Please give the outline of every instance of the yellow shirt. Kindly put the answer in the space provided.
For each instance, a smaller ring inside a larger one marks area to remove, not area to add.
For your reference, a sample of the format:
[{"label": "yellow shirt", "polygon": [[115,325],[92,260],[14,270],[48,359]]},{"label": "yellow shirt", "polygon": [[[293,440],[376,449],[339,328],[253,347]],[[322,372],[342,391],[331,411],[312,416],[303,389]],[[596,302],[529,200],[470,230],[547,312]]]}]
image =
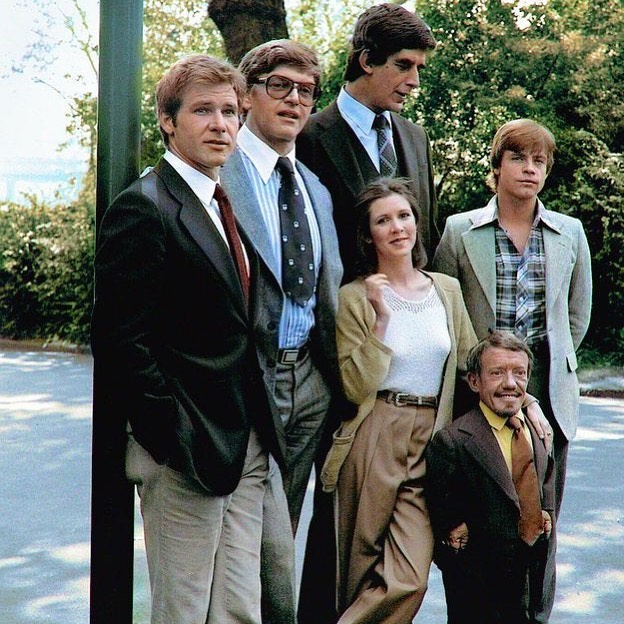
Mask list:
[{"label": "yellow shirt", "polygon": [[[492,429],[492,431],[499,445],[508,468],[511,474],[512,468],[512,456],[511,445],[513,434],[513,430],[505,425],[508,419],[498,415],[482,402],[479,403],[481,409]],[[516,415],[525,425],[522,429],[523,433],[528,440],[532,448],[532,441],[529,429],[525,422],[525,416],[520,410]]]}]

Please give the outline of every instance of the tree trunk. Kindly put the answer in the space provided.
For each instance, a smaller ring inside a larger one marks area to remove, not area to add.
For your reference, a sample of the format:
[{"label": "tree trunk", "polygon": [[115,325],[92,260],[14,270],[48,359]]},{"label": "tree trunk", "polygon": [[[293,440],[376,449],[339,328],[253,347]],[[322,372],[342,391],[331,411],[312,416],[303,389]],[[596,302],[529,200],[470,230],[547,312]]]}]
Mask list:
[{"label": "tree trunk", "polygon": [[215,23],[224,38],[226,55],[232,63],[237,64],[245,53],[252,48],[268,40],[284,38],[288,37],[284,0],[208,0],[208,14]]}]

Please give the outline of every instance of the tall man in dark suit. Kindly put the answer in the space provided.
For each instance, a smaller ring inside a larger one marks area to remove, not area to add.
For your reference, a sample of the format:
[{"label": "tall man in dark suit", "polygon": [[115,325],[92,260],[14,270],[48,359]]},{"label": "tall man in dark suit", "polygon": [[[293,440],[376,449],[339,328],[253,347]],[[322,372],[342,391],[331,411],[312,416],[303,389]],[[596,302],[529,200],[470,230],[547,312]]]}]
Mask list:
[{"label": "tall man in dark suit", "polygon": [[[320,112],[313,114],[297,140],[298,157],[316,173],[330,192],[334,207],[334,216],[344,270],[344,283],[354,279],[356,232],[354,210],[355,198],[369,182],[381,176],[401,176],[409,179],[420,210],[419,230],[428,253],[432,252],[439,238],[436,223],[436,203],[429,141],[424,128],[400,116],[406,99],[419,84],[419,73],[426,63],[427,54],[436,44],[429,27],[420,17],[398,5],[386,3],[374,6],[362,13],[355,24],[345,75],[345,83],[336,100]],[[300,597],[299,618],[301,624],[329,622],[335,617],[332,563],[333,536],[332,499],[319,485],[315,491],[314,512],[309,531]],[[318,475],[331,441],[331,434],[337,429],[341,415],[336,412],[336,420],[329,422],[316,463]]]},{"label": "tall man in dark suit", "polygon": [[260,623],[260,553],[263,501],[269,479],[269,454],[283,462],[274,414],[257,358],[251,318],[261,296],[257,287],[258,260],[253,247],[236,223],[227,197],[218,183],[220,167],[234,151],[246,81],[231,65],[203,55],[194,55],[177,62],[166,72],[156,88],[157,114],[167,152],[154,169],[119,195],[108,208],[99,231],[96,260],[96,293],[92,340],[96,363],[120,416],[130,424],[126,469],[140,494],[152,596],[152,624],[184,624],[236,622]]},{"label": "tall man in dark suit", "polygon": [[408,96],[419,84],[419,73],[426,63],[427,53],[437,45],[429,27],[420,17],[398,5],[386,3],[371,7],[360,16],[355,25],[345,72],[345,84],[334,102],[311,117],[297,141],[298,157],[315,172],[331,193],[342,258],[345,269],[344,282],[354,279],[353,267],[356,241],[353,209],[355,198],[367,183],[381,176],[402,176],[409,179],[421,212],[420,231],[427,251],[432,252],[439,237],[436,225],[436,207],[429,139],[424,129],[399,115]]},{"label": "tall man in dark suit", "polygon": [[479,406],[461,417],[435,435],[427,451],[427,499],[436,541],[434,559],[442,571],[446,597],[449,624],[477,621],[486,624],[525,624],[537,622],[536,613],[540,610],[547,545],[554,519],[554,481],[553,462],[530,420],[524,416],[520,408],[525,398],[533,357],[527,345],[510,332],[495,331],[484,338],[472,349],[467,361],[468,381],[472,390],[479,394]]},{"label": "tall man in dark suit", "polygon": [[[264,300],[255,322],[261,364],[265,373],[265,381],[273,393],[285,434],[287,448],[284,486],[294,534],[298,522],[310,475],[331,401],[344,401],[339,380],[335,340],[335,316],[342,271],[329,193],[310,170],[296,159],[295,140],[308,118],[318,94],[320,70],[316,53],[308,47],[289,40],[275,40],[257,46],[245,55],[239,66],[248,83],[245,105],[245,122],[239,133],[237,149],[222,170],[223,182],[242,226],[254,243],[264,267],[259,281]],[[289,530],[273,520],[282,492],[272,490],[265,498],[265,529],[263,537],[263,621],[287,624],[295,620],[294,560],[285,561],[277,554],[286,550],[275,546],[293,537]]]}]

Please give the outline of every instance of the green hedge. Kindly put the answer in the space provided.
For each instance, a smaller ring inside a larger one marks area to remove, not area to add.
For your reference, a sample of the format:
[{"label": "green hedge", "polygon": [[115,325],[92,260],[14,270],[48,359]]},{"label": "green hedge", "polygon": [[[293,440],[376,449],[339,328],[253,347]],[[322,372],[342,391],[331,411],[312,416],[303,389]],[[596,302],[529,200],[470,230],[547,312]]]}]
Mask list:
[{"label": "green hedge", "polygon": [[93,202],[82,199],[68,206],[48,204],[30,195],[27,204],[0,203],[0,335],[6,338],[21,339],[27,338],[66,341],[83,345],[89,341],[89,322],[93,299],[94,209]]}]

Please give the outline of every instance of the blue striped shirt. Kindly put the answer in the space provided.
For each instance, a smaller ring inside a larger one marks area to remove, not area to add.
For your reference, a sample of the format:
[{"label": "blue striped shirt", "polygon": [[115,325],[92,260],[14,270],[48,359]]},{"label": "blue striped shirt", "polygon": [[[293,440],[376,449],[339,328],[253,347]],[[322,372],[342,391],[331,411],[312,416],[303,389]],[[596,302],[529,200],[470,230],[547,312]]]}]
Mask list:
[{"label": "blue striped shirt", "polygon": [[[278,200],[280,181],[280,174],[274,169],[280,155],[243,125],[238,135],[237,142],[245,168],[251,182],[251,189],[258,203],[260,213],[268,230],[275,261],[273,265],[277,277],[281,284],[282,258],[281,233]],[[284,301],[279,326],[279,348],[296,348],[302,346],[307,340],[315,322],[314,313],[316,302],[316,293],[312,296],[306,305],[302,307],[284,294]],[[295,177],[303,195],[312,241],[314,263],[317,283],[322,260],[320,232],[309,195],[303,179],[295,167]],[[295,164],[295,149],[285,156]]]}]

